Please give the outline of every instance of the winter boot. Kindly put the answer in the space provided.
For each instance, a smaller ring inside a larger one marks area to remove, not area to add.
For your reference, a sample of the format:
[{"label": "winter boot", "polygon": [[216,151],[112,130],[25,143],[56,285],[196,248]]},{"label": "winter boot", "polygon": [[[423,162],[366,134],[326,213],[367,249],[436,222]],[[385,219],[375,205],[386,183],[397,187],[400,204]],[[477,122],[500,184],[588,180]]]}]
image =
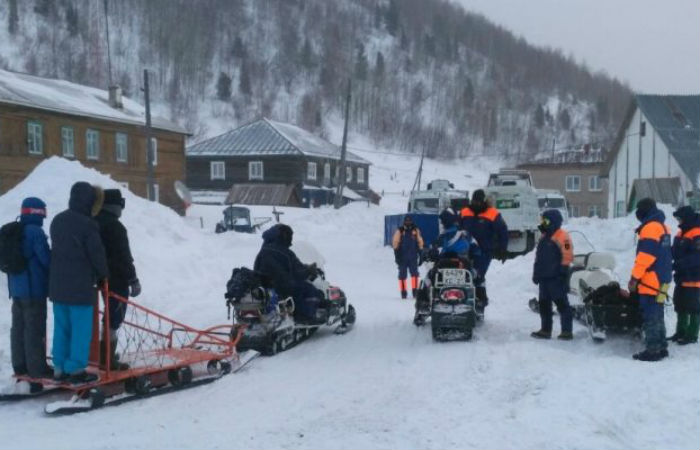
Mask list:
[{"label": "winter boot", "polygon": [[411,277],[412,297],[415,299],[417,295],[417,290],[418,286],[419,278],[418,276],[413,276]]},{"label": "winter boot", "polygon": [[399,289],[401,294],[401,298],[406,300],[407,296],[407,280],[405,279],[399,279]]},{"label": "winter boot", "polygon": [[402,290],[401,293],[401,298],[403,299],[407,299],[407,292],[406,290]]},{"label": "winter boot", "polygon": [[671,341],[676,342],[681,338],[685,336],[689,323],[690,315],[686,313],[677,313],[677,321],[675,334],[666,339]]},{"label": "winter boot", "polygon": [[131,367],[126,363],[120,362],[116,354],[118,342],[117,336],[115,332],[113,336],[110,337],[110,348],[106,350],[105,342],[103,341],[100,342],[100,369],[105,370],[107,369],[106,358],[109,354],[110,370],[117,371],[127,370]]},{"label": "winter boot", "polygon": [[89,373],[83,370],[84,371],[77,372],[69,375],[68,381],[72,384],[84,384],[93,382],[98,380],[98,376],[94,374]]},{"label": "winter boot", "polygon": [[572,332],[566,332],[562,331],[558,336],[557,339],[562,340],[568,341],[573,340],[573,336]]},{"label": "winter boot", "polygon": [[633,355],[633,359],[641,361],[651,362],[655,362],[660,360],[668,356],[668,351],[657,351],[645,350],[641,352]]},{"label": "winter boot", "polygon": [[540,329],[540,330],[531,333],[531,337],[539,339],[551,339],[551,331],[548,331]]},{"label": "winter boot", "polygon": [[680,345],[685,345],[699,342],[698,341],[698,336],[700,329],[700,314],[689,314],[689,319],[687,328],[685,330],[685,334],[676,341]]}]

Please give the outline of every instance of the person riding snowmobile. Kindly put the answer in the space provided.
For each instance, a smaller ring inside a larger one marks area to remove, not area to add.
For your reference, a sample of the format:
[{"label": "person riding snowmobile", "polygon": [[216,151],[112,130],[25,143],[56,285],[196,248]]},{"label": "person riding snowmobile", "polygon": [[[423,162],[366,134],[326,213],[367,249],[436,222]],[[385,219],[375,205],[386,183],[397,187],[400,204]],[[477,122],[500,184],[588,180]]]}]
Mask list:
[{"label": "person riding snowmobile", "polygon": [[[468,232],[458,228],[459,217],[451,208],[447,208],[440,213],[439,218],[443,228],[443,233],[440,234],[429,250],[424,253],[424,259],[436,261],[426,277],[430,280],[430,286],[434,282],[434,278],[438,268],[452,267],[471,268],[471,257],[478,252],[478,248],[472,240]],[[416,302],[415,307],[417,311],[424,311],[430,307],[428,303],[428,293],[429,285],[426,283],[416,297]]]},{"label": "person riding snowmobile", "polygon": [[282,297],[293,297],[295,304],[295,319],[304,322],[321,323],[325,322],[325,297],[323,292],[313,286],[311,282],[318,274],[318,270],[315,264],[307,265],[302,263],[291,249],[293,234],[292,228],[284,224],[277,224],[266,231],[262,234],[263,244],[255,260],[254,270],[267,278],[270,286]]}]

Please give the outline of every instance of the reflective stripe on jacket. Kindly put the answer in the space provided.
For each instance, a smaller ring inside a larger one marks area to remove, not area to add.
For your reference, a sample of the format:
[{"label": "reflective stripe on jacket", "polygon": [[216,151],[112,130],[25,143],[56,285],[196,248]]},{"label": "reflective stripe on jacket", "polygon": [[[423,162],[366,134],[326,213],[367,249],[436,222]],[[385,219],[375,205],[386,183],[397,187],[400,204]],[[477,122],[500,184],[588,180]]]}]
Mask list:
[{"label": "reflective stripe on jacket", "polygon": [[631,276],[639,281],[638,294],[656,296],[661,293],[663,285],[670,283],[671,279],[672,264],[670,231],[663,221],[666,217],[659,211],[638,228],[638,240],[635,261]]}]

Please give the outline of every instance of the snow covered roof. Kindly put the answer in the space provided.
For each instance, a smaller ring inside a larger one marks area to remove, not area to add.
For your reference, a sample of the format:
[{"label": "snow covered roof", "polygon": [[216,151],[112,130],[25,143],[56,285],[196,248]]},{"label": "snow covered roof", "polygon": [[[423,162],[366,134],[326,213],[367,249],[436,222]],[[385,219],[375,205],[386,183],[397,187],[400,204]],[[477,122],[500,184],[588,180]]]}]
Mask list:
[{"label": "snow covered roof", "polygon": [[[78,116],[134,125],[145,125],[145,108],[137,102],[126,97],[122,98],[123,108],[119,109],[109,106],[109,91],[78,84],[63,80],[39,77],[23,73],[13,72],[0,69],[0,103],[19,105]],[[189,134],[187,130],[175,123],[162,118],[153,116],[152,125],[154,129],[165,130],[183,134]]]},{"label": "snow covered roof", "polygon": [[[340,148],[333,144],[303,129],[293,125],[264,118],[188,147],[186,151],[187,156],[238,156],[261,155],[301,155],[340,160]],[[346,160],[358,163],[370,164],[368,161],[348,151]]]}]

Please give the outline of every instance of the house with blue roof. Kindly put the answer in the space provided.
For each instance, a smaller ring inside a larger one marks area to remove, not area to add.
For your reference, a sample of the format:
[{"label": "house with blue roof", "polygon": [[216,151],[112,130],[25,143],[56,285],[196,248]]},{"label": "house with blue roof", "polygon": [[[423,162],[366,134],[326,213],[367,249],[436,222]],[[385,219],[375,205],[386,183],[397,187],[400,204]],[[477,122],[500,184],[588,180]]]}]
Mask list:
[{"label": "house with blue roof", "polygon": [[633,97],[610,153],[601,171],[601,176],[608,179],[608,217],[624,216],[634,209],[638,200],[647,196],[655,198],[659,203],[669,203],[674,205],[697,204],[700,181],[700,95],[640,95]]},{"label": "house with blue roof", "polygon": [[[339,147],[305,130],[293,125],[263,118],[188,147],[186,151],[186,171],[187,185],[194,192],[226,192],[226,203],[301,206],[308,207],[331,203],[340,177],[340,162],[341,152]],[[376,196],[369,187],[369,170],[370,162],[351,152],[346,152],[344,195],[346,200],[374,200]]]}]

